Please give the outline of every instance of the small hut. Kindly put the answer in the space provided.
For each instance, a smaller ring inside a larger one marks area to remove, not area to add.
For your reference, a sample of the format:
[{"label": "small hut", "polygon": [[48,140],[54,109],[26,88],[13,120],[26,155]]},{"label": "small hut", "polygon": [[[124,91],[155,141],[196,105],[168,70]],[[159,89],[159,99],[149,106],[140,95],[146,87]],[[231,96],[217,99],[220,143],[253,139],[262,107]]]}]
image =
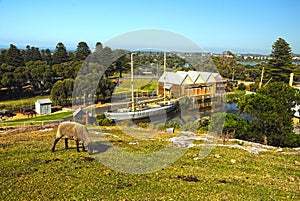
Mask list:
[{"label": "small hut", "polygon": [[50,114],[51,112],[51,107],[52,103],[50,99],[40,99],[36,101],[35,104],[35,109],[37,114]]},{"label": "small hut", "polygon": [[87,111],[86,111],[81,107],[78,108],[78,109],[73,112],[73,119],[74,121],[78,121],[86,124],[92,124],[96,122],[96,120],[93,116],[91,112]]},{"label": "small hut", "polygon": [[79,119],[79,121],[83,121],[85,114],[86,116],[86,111],[82,109],[84,108],[80,107],[73,112],[73,119],[74,121],[78,121]]}]

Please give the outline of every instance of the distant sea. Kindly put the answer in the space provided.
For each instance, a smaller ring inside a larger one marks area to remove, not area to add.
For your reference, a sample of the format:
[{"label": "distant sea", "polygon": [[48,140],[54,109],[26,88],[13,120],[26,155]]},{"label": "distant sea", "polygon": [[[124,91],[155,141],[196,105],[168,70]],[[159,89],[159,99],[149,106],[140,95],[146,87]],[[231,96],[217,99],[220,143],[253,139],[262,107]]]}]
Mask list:
[{"label": "distant sea", "polygon": [[[254,49],[250,50],[234,48],[219,48],[209,47],[205,47],[203,48],[204,52],[216,54],[223,54],[221,53],[228,50],[236,54],[251,54],[264,55],[268,55],[272,52],[270,51]],[[52,51],[56,50],[55,49],[55,46],[52,47],[34,46],[37,47],[41,50],[49,49]],[[70,51],[75,51],[76,49],[76,47],[70,47],[66,45],[67,50]],[[9,47],[9,45],[0,45],[0,49],[8,49]],[[24,46],[15,45],[20,49],[26,49],[26,45]],[[151,51],[150,49],[149,51]]]}]

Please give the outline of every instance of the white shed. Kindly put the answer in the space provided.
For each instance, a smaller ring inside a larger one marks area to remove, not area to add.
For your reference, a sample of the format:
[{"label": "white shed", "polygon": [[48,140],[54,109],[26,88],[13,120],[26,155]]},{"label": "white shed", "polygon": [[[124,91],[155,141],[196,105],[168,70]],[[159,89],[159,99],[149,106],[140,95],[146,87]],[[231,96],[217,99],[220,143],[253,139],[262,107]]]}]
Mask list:
[{"label": "white shed", "polygon": [[51,105],[52,103],[50,99],[40,99],[36,101],[35,104],[35,109],[38,115],[39,114],[50,114],[51,112]]}]

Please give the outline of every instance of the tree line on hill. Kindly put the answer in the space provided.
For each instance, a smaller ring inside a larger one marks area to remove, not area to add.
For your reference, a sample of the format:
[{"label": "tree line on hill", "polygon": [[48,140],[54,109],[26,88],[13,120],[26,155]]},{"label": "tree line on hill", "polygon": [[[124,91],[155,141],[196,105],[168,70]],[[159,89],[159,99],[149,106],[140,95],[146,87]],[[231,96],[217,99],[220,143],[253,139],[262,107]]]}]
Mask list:
[{"label": "tree line on hill", "polygon": [[[1,50],[0,55],[0,99],[7,99],[44,93],[50,94],[53,89],[53,98],[56,104],[64,105],[68,105],[72,99],[71,94],[68,90],[73,89],[72,86],[79,70],[88,56],[91,55],[91,50],[86,42],[79,42],[75,51],[68,51],[63,43],[59,42],[52,53],[50,49],[40,50],[36,47],[30,47],[28,44],[25,49],[20,50],[12,43],[8,49]],[[265,74],[263,82],[266,83],[270,80],[279,82],[281,81],[287,83],[291,72],[295,73],[295,80],[299,82],[299,66],[292,63],[292,51],[288,43],[284,39],[280,38],[272,45],[271,59],[255,66],[243,65],[239,63],[236,56],[231,51],[226,51],[222,55],[210,57],[196,57],[187,61],[187,55],[169,54],[167,63],[169,70],[189,70],[200,69],[203,71],[213,71],[217,70],[223,77],[234,80],[256,81],[251,85],[251,89],[255,90],[258,86],[262,69],[265,68]],[[101,42],[97,42],[92,56],[103,58],[116,58],[109,67],[105,69],[105,76],[102,76],[96,94],[96,102],[110,97],[116,83],[112,83],[113,79],[106,79],[110,76],[116,76],[120,78],[125,74],[129,72],[130,66],[130,56],[129,51],[123,50],[111,50],[111,48],[102,46]],[[150,71],[152,75],[162,75],[163,54],[161,52],[153,53],[142,52],[136,54],[134,59],[136,72]],[[95,72],[91,72],[87,77],[95,76]],[[86,92],[81,96],[90,96]],[[92,57],[89,62],[94,62]],[[87,91],[87,88],[82,90]]]},{"label": "tree line on hill", "polygon": [[[63,43],[59,42],[56,47],[55,51],[51,53],[50,49],[40,50],[36,47],[31,47],[27,45],[25,50],[18,49],[15,45],[11,44],[9,48],[1,51],[0,58],[0,84],[2,97],[10,98],[26,96],[31,96],[38,92],[39,93],[49,93],[51,90],[54,83],[61,79],[74,79],[78,70],[81,66],[83,60],[92,52],[85,42],[81,42],[79,43],[75,52],[68,52]],[[101,45],[101,42],[96,44]]]},{"label": "tree line on hill", "polygon": [[[92,70],[98,65],[103,66],[106,61],[111,61],[108,67],[104,69],[104,76],[98,75],[101,77],[95,95],[95,101],[102,101],[110,97],[117,82],[116,80],[107,78],[114,76],[120,78],[125,74],[129,72],[130,66],[130,52],[122,49],[113,50],[108,47],[103,47],[102,42],[97,42],[93,54],[86,42],[79,42],[75,51],[68,51],[63,43],[59,42],[53,52],[49,49],[41,50],[37,47],[26,46],[26,49],[19,49],[11,43],[9,48],[1,50],[0,55],[0,100],[5,100],[14,98],[29,97],[39,94],[50,94],[55,104],[62,105],[71,105],[73,85],[78,72],[83,65],[89,65],[89,71],[83,74],[87,77],[80,81],[88,80],[98,74]],[[135,56],[135,70],[141,73],[145,70],[150,70],[153,75],[157,75],[162,73],[161,67],[163,64],[163,54],[160,52],[154,53],[148,52],[137,52]],[[189,70],[193,68],[184,67],[185,60],[175,55],[168,55],[168,67],[172,70]],[[80,83],[87,88],[83,88],[81,96],[85,96],[82,100],[91,95],[86,92],[89,90],[89,83]]]}]

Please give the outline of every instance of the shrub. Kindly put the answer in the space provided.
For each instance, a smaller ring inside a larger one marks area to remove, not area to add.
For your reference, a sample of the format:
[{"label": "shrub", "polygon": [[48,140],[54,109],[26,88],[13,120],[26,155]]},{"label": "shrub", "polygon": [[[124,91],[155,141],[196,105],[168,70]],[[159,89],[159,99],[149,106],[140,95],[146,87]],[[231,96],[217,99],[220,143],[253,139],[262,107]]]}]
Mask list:
[{"label": "shrub", "polygon": [[[107,118],[106,118],[101,121],[99,123],[100,126],[110,126],[112,125],[112,120],[111,120]],[[101,122],[101,125],[100,124]]]},{"label": "shrub", "polygon": [[161,124],[157,124],[155,127],[155,129],[160,131],[165,129],[166,127],[164,123],[159,123]]},{"label": "shrub", "polygon": [[98,121],[99,126],[111,126],[113,122],[111,119],[106,118],[105,114],[101,113],[103,114],[100,114],[96,115],[97,123]]},{"label": "shrub", "polygon": [[180,130],[185,131],[197,132],[198,131],[200,127],[200,123],[196,121],[197,122],[191,122],[186,124],[180,128]]},{"label": "shrub", "polygon": [[180,124],[179,123],[174,121],[171,121],[166,124],[166,128],[172,128],[179,129],[180,128]]},{"label": "shrub", "polygon": [[244,83],[240,83],[238,86],[238,90],[241,90],[242,91],[246,90],[246,85]]},{"label": "shrub", "polygon": [[147,128],[149,125],[149,123],[145,122],[139,122],[138,125],[138,127],[145,128]]}]

